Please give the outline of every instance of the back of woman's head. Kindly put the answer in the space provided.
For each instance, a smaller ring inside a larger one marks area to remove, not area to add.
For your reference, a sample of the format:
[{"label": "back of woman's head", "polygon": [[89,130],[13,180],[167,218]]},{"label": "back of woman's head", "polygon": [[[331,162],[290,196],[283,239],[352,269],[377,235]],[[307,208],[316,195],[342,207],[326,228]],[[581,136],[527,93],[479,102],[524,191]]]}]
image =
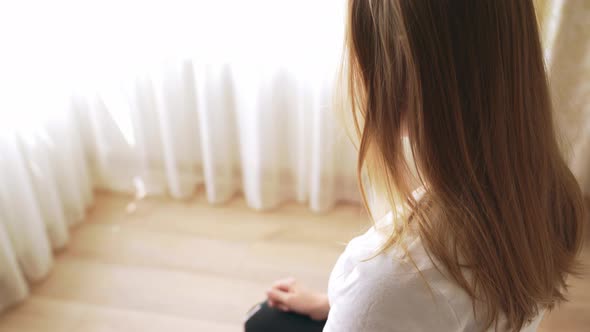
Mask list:
[{"label": "back of woman's head", "polygon": [[[415,225],[429,253],[441,267],[473,297],[475,306],[483,309],[483,317],[490,326],[503,314],[511,329],[520,329],[543,308],[550,308],[563,299],[566,291],[565,277],[576,269],[576,254],[582,243],[583,203],[578,185],[560,154],[552,120],[552,110],[532,0],[349,0],[347,44],[348,85],[359,136],[359,171],[367,169],[372,185],[380,185],[394,207],[406,207],[412,213],[389,239],[388,246],[400,243],[410,224]],[[401,135],[408,137],[417,171],[416,177],[403,153]],[[426,193],[418,202],[411,195],[412,181],[423,184]]]}]

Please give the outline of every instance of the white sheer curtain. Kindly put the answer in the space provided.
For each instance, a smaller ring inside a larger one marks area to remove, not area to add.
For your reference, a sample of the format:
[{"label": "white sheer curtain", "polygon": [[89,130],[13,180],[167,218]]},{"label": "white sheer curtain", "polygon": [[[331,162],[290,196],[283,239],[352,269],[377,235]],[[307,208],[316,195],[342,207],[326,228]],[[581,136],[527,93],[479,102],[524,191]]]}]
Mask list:
[{"label": "white sheer curtain", "polygon": [[331,107],[332,99],[332,75],[328,73],[314,81],[286,68],[253,67],[225,64],[196,65],[190,61],[182,61],[162,68],[162,72],[133,80],[123,87],[105,90],[91,98],[77,98],[75,107],[82,116],[81,123],[93,173],[99,187],[136,192],[140,195],[147,193],[167,193],[176,198],[183,198],[192,195],[200,184],[204,184],[208,200],[213,203],[224,202],[238,192],[243,192],[249,205],[257,209],[272,208],[288,198],[309,203],[311,208],[318,211],[325,210],[339,200],[357,200],[355,176],[355,154]]},{"label": "white sheer curtain", "polygon": [[[83,220],[86,208],[92,202],[92,185],[89,177],[79,132],[71,117],[55,117],[38,125],[20,126],[18,122],[4,113],[0,118],[0,180],[1,184],[0,189],[0,310],[28,295],[27,282],[40,280],[47,274],[52,264],[52,250],[63,247],[68,241],[68,227]],[[27,103],[23,100],[19,105],[0,103],[0,107],[12,113],[24,112],[21,107]],[[70,109],[64,108],[63,114],[69,113]]]},{"label": "white sheer curtain", "polygon": [[550,77],[552,97],[555,105],[557,123],[565,142],[564,147],[571,169],[581,186],[583,193],[590,198],[590,1],[575,1],[553,0],[545,3],[545,43],[548,49],[547,56]]},{"label": "white sheer curtain", "polygon": [[43,278],[52,266],[52,249],[63,247],[68,241],[68,226],[81,221],[92,200],[92,189],[98,188],[135,193],[139,198],[147,194],[163,194],[178,198],[190,197],[203,188],[210,203],[222,203],[241,192],[252,209],[270,209],[289,199],[305,203],[314,211],[325,211],[339,201],[358,201],[355,154],[332,106],[332,93],[341,55],[344,1],[259,1],[216,0],[212,1],[112,1],[90,2],[81,1],[25,2],[0,5],[0,37],[9,44],[0,65],[0,233],[0,310],[28,295],[27,283]]},{"label": "white sheer curtain", "polygon": [[[326,210],[338,200],[357,200],[357,190],[354,178],[355,155],[332,107],[332,94],[341,54],[343,26],[344,1],[333,1],[207,1],[167,4],[163,7],[138,4],[143,10],[138,18],[136,6],[118,8],[120,14],[111,23],[111,39],[87,47],[79,58],[73,81],[77,83],[75,107],[79,114],[92,169],[99,187],[136,192],[141,196],[146,193],[166,193],[176,198],[188,197],[203,183],[210,203],[224,202],[236,193],[242,192],[250,206],[257,209],[272,208],[288,198],[308,203],[316,211]],[[111,8],[102,5],[84,20],[93,20],[97,12],[109,17]],[[154,39],[131,46],[126,43],[146,34]],[[95,55],[118,48],[117,56],[99,59]],[[133,17],[136,27],[128,29],[129,17]]]}]

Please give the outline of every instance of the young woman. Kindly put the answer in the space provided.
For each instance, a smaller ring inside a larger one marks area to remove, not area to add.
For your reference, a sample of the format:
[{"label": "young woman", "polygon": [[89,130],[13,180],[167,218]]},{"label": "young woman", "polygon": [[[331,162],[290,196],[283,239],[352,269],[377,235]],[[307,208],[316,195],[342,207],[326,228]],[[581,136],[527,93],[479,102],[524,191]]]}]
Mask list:
[{"label": "young woman", "polygon": [[[532,0],[349,0],[346,66],[352,112],[357,126],[359,157],[358,172],[366,172],[371,190],[386,198],[393,212],[381,219],[365,234],[351,241],[335,266],[330,278],[327,295],[311,292],[292,280],[278,281],[268,292],[268,300],[246,323],[246,331],[494,331],[535,331],[545,311],[565,300],[567,290],[566,277],[576,271],[576,256],[582,244],[583,204],[579,187],[560,154],[552,120],[552,109]],[[402,136],[409,141],[412,163],[404,154]]]}]

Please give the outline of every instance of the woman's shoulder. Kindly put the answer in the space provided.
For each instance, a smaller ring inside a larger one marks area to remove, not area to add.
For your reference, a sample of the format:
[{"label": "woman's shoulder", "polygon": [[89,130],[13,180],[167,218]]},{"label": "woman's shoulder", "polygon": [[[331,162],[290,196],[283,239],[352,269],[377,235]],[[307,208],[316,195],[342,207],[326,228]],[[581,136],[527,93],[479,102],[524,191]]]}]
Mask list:
[{"label": "woman's shoulder", "polygon": [[393,217],[393,213],[390,212],[381,218],[366,232],[350,241],[343,255],[361,270],[366,270],[372,274],[377,275],[418,274],[422,271],[426,271],[435,268],[435,265],[425,249],[419,236],[415,233],[411,233],[404,239],[402,243],[387,247],[385,250],[381,250],[386,243],[394,228]]},{"label": "woman's shoulder", "polygon": [[[399,329],[395,330],[428,331],[443,326],[443,330],[456,330],[458,322],[455,312],[446,296],[448,287],[444,285],[443,277],[429,258],[419,238],[408,241],[405,250],[398,247],[391,247],[375,256],[376,251],[382,243],[383,236],[378,229],[373,228],[366,233],[354,239],[349,245],[334,270],[330,282],[330,301],[334,311],[332,319],[334,326],[347,326],[336,324],[345,321],[351,325],[349,317],[357,318],[365,324],[360,330],[383,331],[392,330],[388,326],[394,322]],[[358,318],[358,312],[363,314]],[[445,292],[440,290],[441,285]]]}]

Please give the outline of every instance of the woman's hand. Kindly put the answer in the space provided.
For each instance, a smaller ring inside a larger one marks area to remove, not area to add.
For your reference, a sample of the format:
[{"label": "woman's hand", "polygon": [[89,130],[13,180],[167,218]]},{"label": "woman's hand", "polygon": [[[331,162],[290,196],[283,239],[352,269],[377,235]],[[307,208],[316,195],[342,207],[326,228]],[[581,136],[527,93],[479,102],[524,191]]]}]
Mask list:
[{"label": "woman's hand", "polygon": [[307,289],[298,284],[294,278],[287,278],[275,282],[271,288],[267,291],[268,303],[269,306],[284,311],[291,311],[299,314],[306,315],[315,320],[323,320],[327,319],[329,308],[329,303],[326,294],[315,292]]}]

